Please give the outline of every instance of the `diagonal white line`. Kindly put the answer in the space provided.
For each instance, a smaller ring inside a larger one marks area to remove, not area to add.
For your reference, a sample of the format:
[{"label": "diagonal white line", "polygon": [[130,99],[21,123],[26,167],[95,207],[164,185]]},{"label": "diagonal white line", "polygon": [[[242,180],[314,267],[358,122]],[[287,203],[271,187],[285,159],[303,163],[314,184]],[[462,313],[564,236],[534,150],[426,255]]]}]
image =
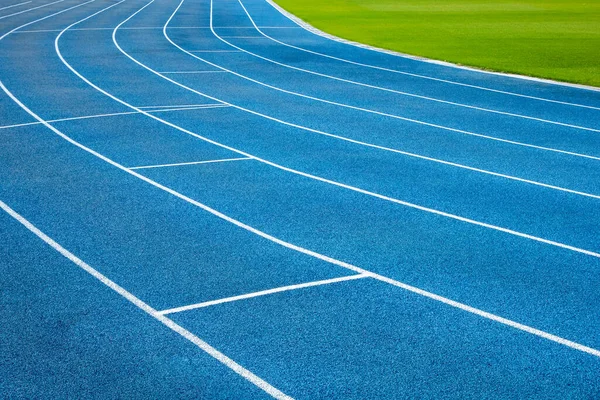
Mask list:
[{"label": "diagonal white line", "polygon": [[195,52],[199,53],[228,53],[241,52],[238,50],[192,50],[188,52],[195,53]]},{"label": "diagonal white line", "polygon": [[24,2],[0,8],[0,10],[4,10],[20,6],[21,5],[27,4],[33,2],[31,1],[26,1],[28,2]]},{"label": "diagonal white line", "polygon": [[42,8],[65,1],[66,0],[59,0],[49,3],[48,3],[35,7],[24,10],[11,14],[5,15],[0,17],[0,20],[21,14],[41,8]]},{"label": "diagonal white line", "polygon": [[245,160],[251,160],[251,157],[243,157],[239,158],[220,159],[201,161],[191,162],[175,163],[167,164],[153,165],[133,167],[129,167],[130,170],[147,169],[167,167],[182,166],[193,165],[213,163],[226,162],[238,161]]},{"label": "diagonal white line", "polygon": [[341,282],[366,278],[370,278],[370,276],[363,274],[356,274],[358,275],[353,275],[330,279],[310,282],[299,284],[280,287],[241,295],[193,304],[164,310],[158,312],[162,315],[177,313],[211,306],[226,303],[262,296],[305,288],[324,285]]},{"label": "diagonal white line", "polygon": [[30,222],[0,200],[0,208],[63,256],[91,275],[102,283],[146,313],[184,338],[191,342],[205,352],[240,375],[277,399],[291,399],[291,398],[236,362],[207,343],[194,334],[163,315],[128,291],[86,263],[41,231]]},{"label": "diagonal white line", "polygon": [[[114,28],[104,27],[91,27],[89,28],[74,28],[69,30],[70,32],[77,31],[98,31],[111,30]],[[61,32],[63,29],[39,29],[35,30],[20,30],[14,33],[20,34],[21,33],[56,32]],[[126,30],[136,30],[157,29],[162,29],[162,27],[127,27],[121,29]]]},{"label": "diagonal white line", "polygon": [[170,71],[160,72],[163,74],[193,74],[212,73],[224,73],[227,71],[219,70],[205,70],[203,71]]},{"label": "diagonal white line", "polygon": [[160,113],[176,111],[188,111],[201,110],[219,108],[225,108],[230,107],[227,105],[212,105],[208,106],[194,107],[172,108],[150,109],[143,110],[149,113]]},{"label": "diagonal white line", "polygon": [[[126,115],[139,114],[139,112],[135,111],[125,112],[111,113],[92,115],[86,116],[72,117],[50,120],[46,121],[54,123],[57,122],[62,122],[79,120],[95,118],[102,118],[106,117]],[[43,124],[37,120],[36,122],[32,122],[16,124],[3,126],[0,126],[0,129],[6,129],[26,126]]]},{"label": "diagonal white line", "polygon": [[177,105],[166,105],[144,106],[139,106],[136,108],[145,109],[153,109],[157,110],[168,109],[174,109],[197,108],[209,107],[220,106],[228,106],[222,103],[213,103],[211,104],[199,104]]},{"label": "diagonal white line", "polygon": [[224,38],[236,38],[253,39],[266,39],[265,37],[261,36],[221,36]]},{"label": "diagonal white line", "polygon": [[177,111],[187,111],[200,110],[218,108],[223,108],[230,107],[227,105],[211,105],[209,106],[198,106],[194,107],[172,108],[149,109],[145,110],[146,112],[153,113],[159,113]]},{"label": "diagonal white line", "polygon": [[[49,120],[46,122],[64,122],[87,119],[99,118],[128,115],[139,114],[144,114],[140,111],[131,111],[127,112],[124,112],[101,114],[86,116],[72,117]],[[151,109],[144,111],[150,113],[160,113],[178,111],[188,111],[211,108],[229,107],[229,105],[223,104],[214,104],[216,105],[204,106],[195,106],[180,108]],[[9,125],[4,126],[0,126],[0,130],[5,129],[36,125],[43,124],[37,121],[36,122],[32,122]]]}]

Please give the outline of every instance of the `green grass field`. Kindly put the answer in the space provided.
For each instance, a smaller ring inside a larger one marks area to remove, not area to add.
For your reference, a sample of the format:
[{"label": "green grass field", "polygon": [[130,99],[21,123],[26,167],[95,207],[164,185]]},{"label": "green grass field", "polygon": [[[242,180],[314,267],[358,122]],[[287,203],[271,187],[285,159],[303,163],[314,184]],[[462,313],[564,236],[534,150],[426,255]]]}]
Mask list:
[{"label": "green grass field", "polygon": [[525,0],[352,0],[276,0],[279,5],[321,30],[343,38],[405,53],[498,71],[515,73],[589,85],[600,86],[600,0],[579,1]]}]

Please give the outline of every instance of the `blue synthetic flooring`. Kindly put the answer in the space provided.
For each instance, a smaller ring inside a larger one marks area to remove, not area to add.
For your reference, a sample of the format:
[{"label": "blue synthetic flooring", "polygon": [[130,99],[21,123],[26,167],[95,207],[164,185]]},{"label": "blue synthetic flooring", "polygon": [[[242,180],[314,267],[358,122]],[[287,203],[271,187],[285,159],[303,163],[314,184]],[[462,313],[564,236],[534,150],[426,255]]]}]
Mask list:
[{"label": "blue synthetic flooring", "polygon": [[[146,304],[159,311],[283,287],[355,275],[355,267],[377,276],[300,288],[165,315],[272,387],[293,398],[499,398],[600,399],[600,91],[461,69],[360,48],[316,35],[295,24],[265,0],[214,0],[108,1],[64,1],[0,20],[0,36],[19,27],[0,41],[0,80],[6,89],[0,95],[0,201],[72,254]],[[268,398],[265,386],[173,331],[62,255],[5,212],[0,212],[0,398]],[[51,2],[38,0],[0,12],[0,17]],[[63,138],[26,112],[27,108],[57,129]],[[168,165],[240,158],[247,159],[188,165]],[[388,283],[386,278],[416,288],[412,291]],[[74,9],[22,26],[70,7]],[[0,1],[0,8],[17,2]]]}]

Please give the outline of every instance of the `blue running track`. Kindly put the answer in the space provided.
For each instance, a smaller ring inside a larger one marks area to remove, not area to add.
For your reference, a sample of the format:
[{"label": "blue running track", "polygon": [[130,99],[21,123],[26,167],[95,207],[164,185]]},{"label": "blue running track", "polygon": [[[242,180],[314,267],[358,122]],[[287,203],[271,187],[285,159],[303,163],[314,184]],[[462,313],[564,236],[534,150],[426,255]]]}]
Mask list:
[{"label": "blue running track", "polygon": [[481,398],[599,399],[600,393],[600,90],[492,74],[381,52],[327,37],[298,23],[267,0],[0,0],[0,398],[121,398],[284,399]]}]

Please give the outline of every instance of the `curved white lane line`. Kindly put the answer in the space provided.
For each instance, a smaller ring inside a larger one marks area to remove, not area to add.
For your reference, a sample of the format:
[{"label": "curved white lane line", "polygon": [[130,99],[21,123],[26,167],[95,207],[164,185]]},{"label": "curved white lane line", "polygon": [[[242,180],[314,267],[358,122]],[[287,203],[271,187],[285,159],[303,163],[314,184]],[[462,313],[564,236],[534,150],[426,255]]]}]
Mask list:
[{"label": "curved white lane line", "polygon": [[[407,118],[385,113],[342,104],[297,93],[278,88],[262,83],[251,78],[247,77],[204,59],[190,51],[184,49],[172,41],[164,29],[163,32],[168,41],[175,47],[181,51],[207,64],[241,78],[275,90],[316,101],[375,114],[435,128],[448,131],[500,142],[525,147],[579,157],[600,161],[600,157],[579,153],[520,142],[476,133],[459,129],[452,128]],[[351,140],[341,136],[328,134],[324,132],[294,124],[229,103],[232,107],[284,124],[316,133],[324,134],[344,140]],[[181,84],[177,83],[180,86],[210,98],[208,95],[201,93]]]},{"label": "curved white lane line", "polygon": [[[202,209],[213,215],[272,242],[287,248],[315,258],[365,275],[424,297],[446,304],[450,306],[548,340],[600,358],[600,350],[589,347],[523,324],[501,317],[404,283],[375,273],[295,245],[277,238],[232,218],[222,213],[127,168],[99,153],[75,141],[48,123],[28,108],[8,90],[0,79],[0,87],[12,100],[33,117],[66,141],[119,169],[151,185]],[[55,49],[62,62],[75,74],[91,86],[122,104],[127,105],[125,102],[102,90],[89,81],[70,66],[61,55],[58,44],[61,35],[70,28],[66,27],[55,39]],[[122,23],[122,25],[154,1],[153,0]],[[165,121],[166,124],[182,131],[182,129]],[[140,110],[143,113],[152,118],[159,119]],[[244,378],[250,380],[253,375]],[[114,35],[119,26],[113,31]],[[595,255],[600,258],[600,253]],[[134,106],[129,105],[134,110]]]},{"label": "curved white lane line", "polygon": [[[226,37],[220,36],[211,28],[214,35],[220,40],[230,46],[255,57],[282,67],[317,76],[359,86],[401,95],[450,105],[460,107],[512,117],[521,118],[538,122],[551,124],[576,129],[600,133],[600,129],[592,128],[545,119],[519,114],[507,112],[475,106],[449,101],[427,96],[381,87],[330,75],[286,64],[252,52],[233,44],[225,39]],[[257,26],[241,1],[238,1],[254,27],[262,36],[279,44],[287,45],[267,35]],[[255,83],[261,83],[270,88],[285,90],[262,82],[253,80]],[[358,108],[362,111],[366,112],[375,111],[370,109]],[[284,92],[299,96],[299,93],[288,91]],[[343,103],[338,103],[335,105],[344,106],[348,105]],[[313,98],[318,101],[318,98]],[[387,116],[397,115],[393,114]]]},{"label": "curved white lane line", "polygon": [[[32,224],[3,202],[0,200],[0,208],[61,254],[108,287],[163,324],[186,339],[236,373],[273,397],[282,400],[294,400],[289,396],[285,394],[216,349],[192,333],[159,312],[102,274],[67,250]],[[0,87],[14,102],[35,119],[58,135],[72,144],[134,176],[146,180],[142,176],[88,148],[71,139],[55,128],[27,107],[8,90],[0,79]],[[81,6],[94,2],[94,0],[86,2],[22,25],[1,36],[0,41],[13,32],[19,29]],[[70,27],[78,24],[126,1],[122,0],[66,27],[56,39],[55,46],[59,37]]]},{"label": "curved white lane line", "polygon": [[[404,151],[397,149],[377,145],[321,131],[291,123],[253,111],[231,103],[226,103],[235,108],[285,125],[303,130],[360,145],[407,156],[455,167],[499,177],[569,193],[593,198],[600,199],[600,196],[531,180],[508,175],[451,162]],[[163,29],[163,33],[168,41],[176,48],[196,59],[235,75],[240,75],[236,73],[218,65],[210,62],[182,48],[171,40],[166,31],[168,25],[170,21],[177,12],[183,3],[182,1]],[[597,157],[551,149],[499,139],[494,139],[503,142],[507,142],[511,144],[517,144],[535,148],[539,150],[547,150],[569,155],[573,155],[596,160],[600,160],[600,157]],[[137,63],[140,65],[168,81],[202,96],[218,101],[224,102],[224,101],[210,96],[179,83],[159,73],[140,63]],[[483,136],[476,134],[471,134],[475,136]],[[447,128],[449,131],[454,129]]]},{"label": "curved white lane line", "polygon": [[[430,64],[434,64],[478,73],[525,80],[539,83],[548,84],[596,92],[600,91],[600,88],[551,80],[520,75],[489,71],[431,59],[401,53],[355,42],[337,37],[324,32],[316,28],[280,7],[272,0],[264,0],[285,17],[290,20],[301,28],[317,36],[343,44],[393,56],[412,60]],[[600,107],[592,106],[569,102],[522,94],[454,81],[403,71],[357,62],[313,51],[296,46],[285,44],[299,50],[344,62],[364,67],[430,80],[512,96],[553,103],[596,110],[600,110]]]},{"label": "curved white lane line", "polygon": [[[55,49],[62,62],[78,77],[100,92],[124,105],[164,124],[209,143],[253,159],[265,164],[284,171],[367,195],[387,201],[441,216],[524,238],[595,257],[600,259],[600,254],[589,250],[583,249],[505,228],[493,225],[407,202],[327,179],[289,168],[258,157],[240,150],[213,140],[188,130],[138,108],[111,94],[97,86],[90,81],[73,68],[63,57],[58,46],[58,41],[64,32],[63,30],[55,42]],[[120,52],[141,67],[179,86],[187,88],[179,83],[161,75],[134,58],[123,50],[116,40],[116,34],[121,25],[125,23],[142,10],[138,11],[123,22],[113,30],[113,42]],[[196,91],[200,95],[216,101],[220,100]],[[165,29],[173,16],[165,23]],[[144,8],[150,4],[149,2]]]},{"label": "curved white lane line", "polygon": [[[600,196],[584,192],[526,179],[460,164],[418,154],[356,140],[298,125],[274,118],[216,98],[179,83],[165,76],[161,73],[153,70],[124,53],[127,56],[139,65],[168,81],[188,90],[200,95],[223,103],[240,110],[286,125],[303,130],[333,138],[368,147],[399,154],[432,162],[498,177],[569,193],[591,198],[600,199]],[[205,60],[185,50],[172,41],[166,32],[169,23],[183,3],[183,0],[173,14],[163,29],[163,33],[168,41],[174,46],[183,52],[195,58],[215,67],[220,68],[227,72],[237,73],[228,70],[218,65]],[[579,156],[596,160],[600,160],[598,157],[576,154]],[[554,150],[560,153],[565,153],[569,155],[575,155],[572,153]],[[529,145],[539,150],[537,146]],[[545,147],[540,149],[547,150]]]},{"label": "curved white lane line", "polygon": [[46,7],[55,4],[60,3],[66,1],[64,0],[59,0],[49,3],[48,3],[35,7],[24,10],[11,14],[0,17],[0,20],[14,16],[29,12],[38,9]]},{"label": "curved white lane line", "polygon": [[[504,143],[546,151],[572,156],[600,161],[600,157],[558,149],[540,146],[494,137],[453,128],[450,128],[442,126],[399,117],[392,117],[440,129]],[[231,103],[226,103],[235,108],[273,121],[304,130],[368,146],[393,151],[399,151],[347,138],[342,136],[330,134],[325,132],[284,121]],[[211,62],[196,55],[189,51],[184,49],[171,40],[164,29],[163,32],[168,41],[175,47],[188,55],[216,68],[251,81],[252,79],[240,75],[217,64]],[[163,76],[166,79],[176,84],[181,87],[211,99],[215,98],[188,87]],[[313,99],[309,96],[298,94],[298,96]],[[321,101],[336,105],[338,104],[329,101],[321,100]],[[352,106],[345,106],[349,108],[356,108]],[[372,112],[376,114],[384,114],[377,112]],[[276,90],[285,91],[282,88]]]},{"label": "curved white lane line", "polygon": [[[258,161],[278,169],[311,179],[329,184],[380,199],[422,211],[475,225],[543,243],[599,258],[600,254],[592,251],[535,236],[467,218],[401,200],[331,180],[283,166],[205,137],[162,119],[158,116],[152,115],[118,98],[95,85],[70,66],[62,56],[58,47],[58,39],[62,36],[62,31],[55,43],[56,52],[63,63],[75,74],[91,86],[102,93],[124,105],[180,131],[212,144]],[[122,49],[116,39],[116,34],[120,26],[136,15],[140,9],[114,29],[112,36],[113,42],[119,51],[133,62],[156,75],[181,87],[215,101],[222,102],[216,98],[203,94],[162,75],[136,59]],[[177,11],[178,7],[171,16],[164,26],[164,31]],[[225,102],[224,103],[236,108],[241,108]],[[179,6],[185,1],[182,0]]]}]

